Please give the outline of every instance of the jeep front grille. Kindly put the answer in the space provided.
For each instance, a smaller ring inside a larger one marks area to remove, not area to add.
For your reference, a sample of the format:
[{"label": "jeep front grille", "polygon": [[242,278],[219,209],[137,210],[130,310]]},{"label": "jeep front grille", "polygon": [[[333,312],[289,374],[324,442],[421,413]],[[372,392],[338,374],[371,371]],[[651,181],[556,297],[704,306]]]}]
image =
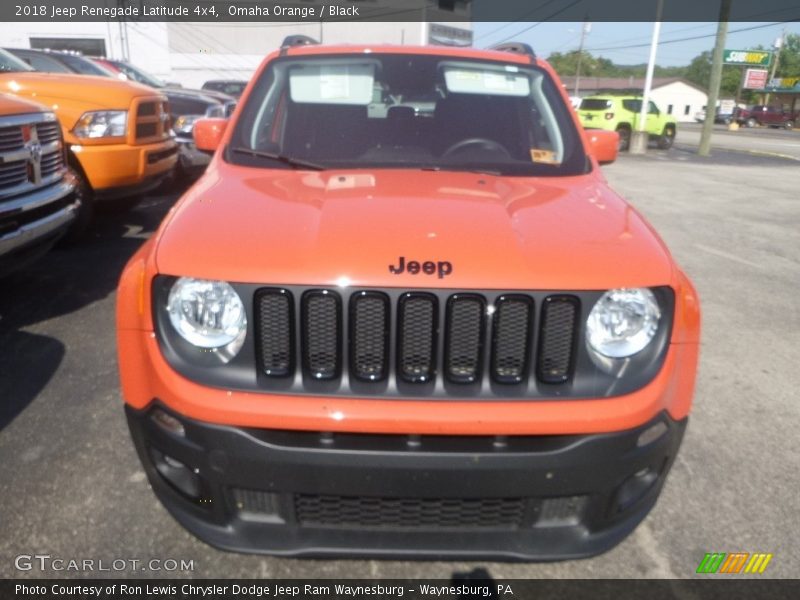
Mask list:
[{"label": "jeep front grille", "polygon": [[288,390],[297,384],[307,392],[353,394],[430,395],[445,388],[445,395],[492,396],[499,388],[523,390],[530,385],[529,376],[542,385],[569,383],[574,368],[581,301],[576,296],[557,294],[540,296],[540,308],[532,295],[462,292],[375,290],[355,290],[347,293],[334,289],[261,288],[254,294],[256,357],[261,380],[268,388]]}]

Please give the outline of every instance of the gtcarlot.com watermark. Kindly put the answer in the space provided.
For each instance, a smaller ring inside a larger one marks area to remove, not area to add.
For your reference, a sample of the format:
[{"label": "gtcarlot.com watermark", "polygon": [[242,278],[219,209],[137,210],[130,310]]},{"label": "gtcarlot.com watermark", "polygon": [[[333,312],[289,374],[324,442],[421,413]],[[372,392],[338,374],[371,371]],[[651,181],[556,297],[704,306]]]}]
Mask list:
[{"label": "gtcarlot.com watermark", "polygon": [[195,570],[194,560],[166,558],[139,559],[135,558],[97,559],[89,558],[66,558],[54,556],[47,554],[22,554],[15,557],[14,566],[19,571],[64,572],[140,572],[144,571],[157,572],[190,572]]}]

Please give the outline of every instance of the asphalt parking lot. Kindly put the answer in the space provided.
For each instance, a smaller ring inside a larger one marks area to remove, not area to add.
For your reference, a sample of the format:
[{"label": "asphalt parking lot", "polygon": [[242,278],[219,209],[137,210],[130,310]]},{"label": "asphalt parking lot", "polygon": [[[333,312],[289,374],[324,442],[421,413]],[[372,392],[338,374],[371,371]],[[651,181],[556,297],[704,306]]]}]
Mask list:
[{"label": "asphalt parking lot", "polygon": [[593,559],[542,564],[305,560],[239,555],[218,551],[194,539],[169,516],[151,493],[127,432],[117,380],[114,323],[115,286],[122,266],[168,211],[177,195],[153,195],[130,214],[102,217],[89,241],[77,247],[55,250],[31,268],[0,282],[0,490],[0,577],[76,575],[45,570],[17,571],[13,563],[20,554],[43,554],[69,559],[193,560],[193,570],[136,572],[137,576],[250,577],[443,577],[481,567],[497,578],[691,577],[705,552],[769,552],[775,555],[763,577],[796,577],[800,569],[797,517],[800,512],[800,450],[796,444],[800,427],[800,313],[797,302],[800,297],[800,162],[770,156],[720,152],[707,159],[696,157],[679,135],[677,147],[668,152],[652,150],[644,157],[624,156],[604,170],[611,184],[649,218],[698,287],[703,307],[703,343],[695,405],[683,447],[656,508],[641,526],[616,549]]}]

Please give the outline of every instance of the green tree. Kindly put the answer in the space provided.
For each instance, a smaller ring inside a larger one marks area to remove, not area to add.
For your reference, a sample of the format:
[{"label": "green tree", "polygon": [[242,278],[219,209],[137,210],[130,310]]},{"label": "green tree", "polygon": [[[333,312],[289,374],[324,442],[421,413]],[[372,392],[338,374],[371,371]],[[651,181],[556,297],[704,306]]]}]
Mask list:
[{"label": "green tree", "polygon": [[778,68],[776,71],[776,77],[781,77],[785,78],[792,77],[800,77],[800,35],[796,34],[787,34],[780,55]]},{"label": "green tree", "polygon": [[[705,89],[708,89],[711,71],[712,51],[704,51],[700,55],[696,56],[684,70],[683,75],[687,80]],[[720,97],[735,97],[742,74],[741,67],[730,65],[723,66],[721,83],[720,88]]]}]

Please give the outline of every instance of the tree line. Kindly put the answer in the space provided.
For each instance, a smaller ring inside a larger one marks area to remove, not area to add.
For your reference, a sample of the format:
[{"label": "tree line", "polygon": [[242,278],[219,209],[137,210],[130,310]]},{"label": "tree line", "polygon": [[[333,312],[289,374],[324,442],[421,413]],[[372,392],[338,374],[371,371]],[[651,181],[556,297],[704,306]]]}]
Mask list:
[{"label": "tree line", "polygon": [[[619,65],[606,58],[595,56],[584,50],[581,56],[577,50],[563,53],[554,51],[547,59],[560,76],[574,76],[577,72],[578,57],[581,57],[581,77],[634,77],[641,78],[645,76],[647,67],[646,63],[631,65]],[[707,50],[697,56],[686,66],[665,67],[656,65],[654,71],[654,77],[681,77],[705,89],[708,88],[711,70],[712,50]],[[800,77],[800,34],[788,34],[785,38],[775,77]],[[723,65],[720,97],[735,98],[742,74],[742,68],[734,65]],[[745,102],[751,100],[755,93],[750,90],[741,90],[740,99]],[[759,46],[751,50],[767,50],[763,47]]]}]

